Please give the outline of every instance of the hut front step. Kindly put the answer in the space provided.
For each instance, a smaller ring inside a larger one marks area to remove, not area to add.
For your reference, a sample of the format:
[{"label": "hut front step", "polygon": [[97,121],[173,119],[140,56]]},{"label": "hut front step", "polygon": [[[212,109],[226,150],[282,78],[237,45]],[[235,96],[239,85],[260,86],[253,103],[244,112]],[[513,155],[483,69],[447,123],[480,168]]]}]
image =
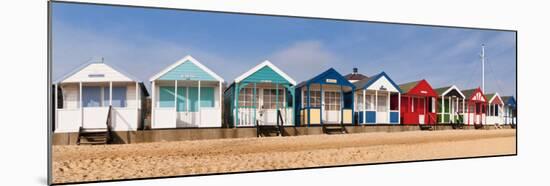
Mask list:
[{"label": "hut front step", "polygon": [[280,130],[279,126],[275,125],[258,125],[257,128],[257,137],[265,137],[278,136],[282,136],[281,130]]},{"label": "hut front step", "polygon": [[324,124],[322,125],[323,133],[328,134],[346,134],[347,132],[344,126],[340,124]]},{"label": "hut front step", "polygon": [[88,144],[92,145],[103,144],[107,144],[109,141],[110,137],[109,130],[105,128],[95,128],[91,129],[90,128],[86,129],[82,129],[79,131],[79,135],[77,140],[77,144]]},{"label": "hut front step", "polygon": [[420,126],[419,124],[420,130],[433,130],[433,127],[430,125],[421,124]]}]

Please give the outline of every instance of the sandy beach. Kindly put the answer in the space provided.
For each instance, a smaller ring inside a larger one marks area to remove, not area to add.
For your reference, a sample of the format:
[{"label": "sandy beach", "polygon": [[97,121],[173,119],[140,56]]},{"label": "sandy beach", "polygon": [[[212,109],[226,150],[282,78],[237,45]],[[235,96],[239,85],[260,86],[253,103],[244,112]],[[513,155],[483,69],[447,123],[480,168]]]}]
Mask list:
[{"label": "sandy beach", "polygon": [[277,169],[385,162],[496,155],[516,154],[515,129],[503,129],[501,130],[468,130],[422,131],[383,133],[363,133],[340,135],[318,135],[283,137],[227,139],[148,143],[138,144],[90,146],[53,146],[53,183],[59,183],[167,176],[187,175],[211,173]]}]

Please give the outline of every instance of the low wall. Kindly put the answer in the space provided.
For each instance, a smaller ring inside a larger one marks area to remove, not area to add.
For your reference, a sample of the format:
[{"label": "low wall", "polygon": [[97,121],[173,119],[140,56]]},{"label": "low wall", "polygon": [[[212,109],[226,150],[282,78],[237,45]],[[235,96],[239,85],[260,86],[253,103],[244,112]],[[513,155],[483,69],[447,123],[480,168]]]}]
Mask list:
[{"label": "low wall", "polygon": [[[251,128],[199,128],[177,129],[162,129],[150,130],[128,131],[117,131],[113,132],[113,137],[112,144],[118,144],[138,143],[157,142],[179,141],[190,140],[218,139],[233,138],[256,138],[256,128],[249,127]],[[420,129],[418,125],[368,125],[352,126],[345,126],[347,133],[391,132],[415,131]],[[309,127],[284,127],[284,136],[316,135],[323,134],[321,126],[311,126]],[[78,133],[54,133],[52,141],[53,145],[73,145],[77,143]],[[453,130],[451,125],[439,124],[432,129],[435,130]],[[494,129],[497,127],[493,125],[484,125],[483,129],[488,130]],[[469,126],[464,126],[465,130],[475,129],[473,125]],[[510,128],[510,124],[509,125],[501,126],[501,128]]]}]

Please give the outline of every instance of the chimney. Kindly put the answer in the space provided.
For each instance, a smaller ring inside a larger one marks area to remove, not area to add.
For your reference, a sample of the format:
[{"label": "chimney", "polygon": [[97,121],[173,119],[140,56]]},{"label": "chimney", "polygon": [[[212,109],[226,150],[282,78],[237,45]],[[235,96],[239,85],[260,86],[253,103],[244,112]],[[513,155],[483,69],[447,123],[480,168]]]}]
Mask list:
[{"label": "chimney", "polygon": [[358,68],[354,67],[356,68],[353,68],[353,74],[357,74],[358,72]]}]

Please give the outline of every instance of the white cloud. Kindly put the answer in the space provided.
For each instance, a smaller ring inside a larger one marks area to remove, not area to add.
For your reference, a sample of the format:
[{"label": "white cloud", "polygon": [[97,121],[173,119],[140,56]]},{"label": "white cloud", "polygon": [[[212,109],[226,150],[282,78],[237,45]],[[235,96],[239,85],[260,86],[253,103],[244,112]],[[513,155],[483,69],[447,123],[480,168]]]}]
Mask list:
[{"label": "white cloud", "polygon": [[277,66],[282,69],[298,81],[306,80],[326,70],[331,67],[336,66],[338,60],[337,56],[325,47],[321,41],[313,40],[308,40],[306,41],[302,41],[296,42],[284,49],[274,52],[269,59],[271,61]]},{"label": "white cloud", "polygon": [[182,44],[159,40],[141,35],[133,34],[131,40],[123,40],[116,34],[105,34],[71,26],[58,21],[54,23],[53,38],[53,79],[55,80],[60,77],[85,63],[93,57],[104,57],[106,63],[112,64],[135,76],[149,86],[148,79],[153,75],[170,64],[187,55],[192,55],[214,71],[223,70],[223,64],[231,63],[231,60],[188,46]]}]

